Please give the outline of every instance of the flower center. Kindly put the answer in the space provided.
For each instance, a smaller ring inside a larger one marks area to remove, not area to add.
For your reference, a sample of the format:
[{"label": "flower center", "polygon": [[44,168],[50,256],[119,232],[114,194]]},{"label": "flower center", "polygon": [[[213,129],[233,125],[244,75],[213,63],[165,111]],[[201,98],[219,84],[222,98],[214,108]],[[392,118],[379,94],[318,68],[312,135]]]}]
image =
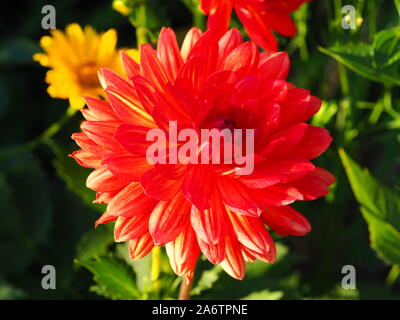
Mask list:
[{"label": "flower center", "polygon": [[81,85],[85,87],[92,88],[99,87],[100,85],[98,78],[97,72],[98,70],[98,66],[94,63],[89,63],[85,65],[84,65],[79,68],[77,73],[78,75],[78,80]]}]

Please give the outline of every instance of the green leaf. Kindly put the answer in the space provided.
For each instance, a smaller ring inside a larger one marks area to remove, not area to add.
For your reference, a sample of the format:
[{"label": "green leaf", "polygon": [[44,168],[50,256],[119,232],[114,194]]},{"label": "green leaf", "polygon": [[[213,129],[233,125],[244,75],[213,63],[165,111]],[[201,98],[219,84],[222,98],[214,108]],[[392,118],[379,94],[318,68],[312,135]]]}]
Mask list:
[{"label": "green leaf", "polygon": [[200,295],[203,291],[211,289],[216,281],[218,280],[221,272],[222,272],[222,268],[217,265],[212,268],[212,269],[204,271],[201,276],[195,287],[191,290],[191,295]]},{"label": "green leaf", "polygon": [[97,286],[92,287],[91,290],[97,293],[113,300],[120,299],[126,300],[137,299],[141,296],[140,295],[136,287],[136,280],[134,274],[127,264],[123,262],[123,261],[112,256],[102,257],[86,260],[80,260],[76,259],[75,263],[84,267],[92,273],[97,284]]},{"label": "green leaf", "polygon": [[130,259],[128,242],[124,243],[116,245],[116,255],[124,260],[130,266],[131,266],[136,275],[138,289],[142,292],[146,292],[150,291],[151,281],[151,254],[149,254],[145,257],[141,259],[133,261]]},{"label": "green leaf", "polygon": [[77,245],[77,254],[76,258],[79,260],[85,260],[96,257],[101,256],[106,254],[109,246],[114,243],[114,239],[112,227],[108,224],[106,225],[100,225],[95,229],[88,232],[82,237]]},{"label": "green leaf", "polygon": [[56,160],[54,162],[54,166],[56,169],[57,175],[66,183],[67,189],[79,196],[83,201],[86,205],[97,211],[102,212],[105,210],[103,205],[92,203],[96,198],[96,193],[92,190],[86,187],[86,179],[90,173],[89,169],[82,167],[76,163],[76,161],[68,156],[69,152],[61,148],[51,141],[49,144],[53,151],[56,156]]},{"label": "green leaf", "polygon": [[33,54],[41,51],[37,43],[31,40],[23,38],[15,38],[17,39],[10,40],[4,43],[2,43],[0,51],[0,63],[8,64],[12,63],[13,64],[33,64],[35,63],[32,58]]},{"label": "green leaf", "polygon": [[396,27],[391,29],[382,31],[377,33],[374,38],[373,49],[374,47],[374,59],[376,66],[382,68],[387,67],[392,65],[400,60],[400,27]]},{"label": "green leaf", "polygon": [[391,264],[400,264],[400,192],[385,187],[378,184],[378,183],[367,170],[364,170],[347,155],[344,150],[340,150],[340,155],[352,188],[354,194],[360,205],[363,216],[367,222],[370,234],[371,247],[376,251],[379,257]]},{"label": "green leaf", "polygon": [[254,292],[240,299],[243,300],[278,300],[282,298],[284,294],[282,291],[270,291],[267,289],[264,290],[255,292]]},{"label": "green leaf", "polygon": [[25,293],[22,289],[17,288],[6,281],[4,279],[0,278],[0,300],[11,300],[20,299],[24,298],[26,294]]},{"label": "green leaf", "polygon": [[336,101],[323,101],[322,105],[319,111],[313,116],[312,121],[312,125],[318,126],[321,127],[325,127],[330,121],[338,111],[338,106]]},{"label": "green leaf", "polygon": [[400,77],[399,70],[394,68],[385,69],[384,71],[379,68],[374,68],[374,52],[373,47],[368,44],[362,43],[350,43],[343,46],[336,46],[329,48],[319,48],[320,51],[325,54],[330,56],[356,73],[366,78],[371,80],[388,84],[400,85]]}]

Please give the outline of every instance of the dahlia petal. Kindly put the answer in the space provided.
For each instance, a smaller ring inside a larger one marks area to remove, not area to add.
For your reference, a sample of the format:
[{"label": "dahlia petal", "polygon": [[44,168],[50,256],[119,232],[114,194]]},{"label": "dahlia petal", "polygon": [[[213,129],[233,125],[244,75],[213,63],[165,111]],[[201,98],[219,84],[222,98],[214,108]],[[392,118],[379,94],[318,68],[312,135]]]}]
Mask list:
[{"label": "dahlia petal", "polygon": [[316,170],[297,180],[291,183],[291,186],[297,189],[303,196],[305,200],[314,200],[327,194],[329,186],[335,182],[335,177],[329,172],[321,168],[316,168]]},{"label": "dahlia petal", "polygon": [[259,13],[255,11],[251,11],[251,12],[243,7],[235,6],[236,12],[240,20],[243,24],[247,33],[254,42],[261,47],[266,50],[272,51],[276,51],[278,47],[277,41],[267,25],[263,18]]},{"label": "dahlia petal", "polygon": [[163,245],[175,239],[183,230],[186,226],[188,221],[191,207],[191,203],[186,200],[181,194],[177,194],[171,201],[160,201],[151,214],[149,224],[149,231],[154,241],[154,244],[158,246]]},{"label": "dahlia petal", "polygon": [[106,89],[111,86],[117,88],[124,93],[129,96],[135,96],[136,94],[133,85],[123,78],[111,70],[107,68],[101,68],[99,72],[99,79],[100,77],[102,83],[103,89]]},{"label": "dahlia petal", "polygon": [[241,252],[240,246],[239,242],[230,235],[225,236],[225,258],[220,264],[223,269],[231,276],[236,279],[241,280],[244,278],[245,272],[245,268],[246,268],[243,256]]},{"label": "dahlia petal", "polygon": [[69,156],[75,159],[81,166],[88,168],[99,168],[101,165],[101,161],[99,157],[95,154],[86,151],[80,150],[74,152]]},{"label": "dahlia petal", "polygon": [[179,49],[175,33],[169,28],[165,28],[163,27],[160,33],[158,41],[157,50],[157,55],[160,61],[163,65],[165,69],[169,81],[174,81],[179,70],[183,62]]},{"label": "dahlia petal", "polygon": [[107,211],[114,216],[131,217],[135,215],[143,215],[152,211],[156,205],[158,201],[145,195],[139,182],[133,182],[128,185],[116,195],[113,198],[108,204]]},{"label": "dahlia petal", "polygon": [[302,138],[300,142],[291,152],[293,156],[306,159],[312,159],[317,157],[323,153],[328,148],[332,141],[332,138],[329,133],[326,129],[309,125]]},{"label": "dahlia petal", "polygon": [[251,188],[261,189],[280,183],[284,183],[298,179],[315,170],[315,166],[310,161],[295,159],[283,159],[274,161],[268,160],[256,165],[255,169],[251,175],[243,176],[240,179],[245,185]]},{"label": "dahlia petal", "polygon": [[189,223],[183,232],[174,240],[166,244],[166,248],[167,254],[169,258],[170,264],[175,273],[179,276],[185,276],[188,282],[193,278],[193,272],[198,258],[200,253],[200,249],[197,242],[196,238],[195,233]]},{"label": "dahlia petal", "polygon": [[120,122],[104,121],[84,121],[81,125],[82,131],[92,140],[98,145],[103,148],[115,152],[120,152],[124,150],[119,143],[114,139],[114,135],[120,125]]},{"label": "dahlia petal", "polygon": [[297,31],[296,26],[292,19],[285,13],[274,12],[272,13],[265,11],[266,12],[262,12],[262,18],[266,21],[268,21],[268,23],[271,27],[274,30],[278,33],[282,35],[287,37],[291,37],[295,35]]},{"label": "dahlia petal", "polygon": [[124,178],[135,181],[138,181],[142,175],[153,168],[153,166],[149,164],[146,158],[142,156],[137,156],[130,154],[115,154],[117,155],[110,156],[104,159],[101,163],[109,169],[114,175],[123,177]]},{"label": "dahlia petal", "polygon": [[118,119],[108,102],[94,98],[88,97],[84,97],[85,100],[88,107],[87,109],[82,109],[81,111],[84,116],[86,120],[93,121],[114,121],[118,120]]},{"label": "dahlia petal", "polygon": [[72,138],[78,145],[81,149],[87,152],[99,155],[103,153],[103,149],[86,135],[85,133],[81,132],[80,133],[76,133],[72,134]]},{"label": "dahlia petal", "polygon": [[118,217],[112,215],[108,212],[106,210],[106,213],[105,211],[97,221],[96,219],[95,226],[96,227],[101,224],[105,224],[116,220]]},{"label": "dahlia petal", "polygon": [[298,200],[304,200],[304,197],[300,191],[296,188],[292,186],[293,182],[287,185],[275,185],[268,187],[264,189],[252,189],[252,195],[255,201],[261,206],[267,205],[268,206],[281,206],[288,205]]},{"label": "dahlia petal", "polygon": [[201,211],[193,205],[192,207],[190,217],[192,226],[196,233],[198,238],[202,239],[202,241],[208,244],[213,245],[217,243],[223,239],[226,232],[227,227],[225,222],[227,217],[225,208],[219,199],[213,199],[212,204],[210,209]]},{"label": "dahlia petal", "polygon": [[[204,242],[201,238],[197,237],[197,240],[200,248],[202,252],[209,261],[213,264],[218,264],[222,262],[224,260],[225,256],[225,244],[224,237],[218,242],[214,244],[210,244],[206,242]],[[199,234],[196,231],[197,235]]]},{"label": "dahlia petal", "polygon": [[149,233],[145,233],[140,237],[135,239],[129,240],[129,251],[130,259],[133,260],[137,260],[142,258],[146,256],[150,253],[154,246],[153,241],[150,234]]},{"label": "dahlia petal", "polygon": [[254,73],[258,66],[259,60],[259,52],[255,44],[249,41],[240,45],[233,50],[226,58],[224,64],[223,69],[227,70],[231,70],[238,73],[240,77],[246,76],[246,75]]},{"label": "dahlia petal", "polygon": [[86,182],[86,186],[91,189],[100,192],[110,192],[122,189],[124,187],[128,184],[128,181],[119,177],[114,176],[109,169],[103,167],[95,170],[89,175]]},{"label": "dahlia petal", "polygon": [[264,211],[261,216],[261,220],[277,233],[283,236],[293,235],[296,236],[301,236],[306,234],[310,232],[311,228],[310,224],[306,218],[294,209],[289,206],[282,206],[280,207],[266,207]]},{"label": "dahlia petal", "polygon": [[285,80],[289,72],[290,66],[290,61],[287,52],[277,52],[270,55],[260,59],[260,63],[258,69],[259,72],[263,79],[278,80]]},{"label": "dahlia petal", "polygon": [[97,192],[96,195],[96,199],[92,202],[94,203],[103,204],[107,204],[118,194],[119,190],[118,191],[108,192]]},{"label": "dahlia petal", "polygon": [[149,214],[144,214],[142,215],[135,215],[131,217],[118,217],[115,223],[114,230],[114,234],[115,242],[122,242],[127,241],[132,239],[136,239],[142,236],[148,232]]},{"label": "dahlia petal", "polygon": [[121,61],[126,75],[129,79],[135,76],[141,75],[140,74],[140,67],[138,63],[128,55],[125,51],[121,51],[120,56],[121,54]]},{"label": "dahlia petal", "polygon": [[313,96],[311,96],[309,91],[304,89],[296,88],[292,88],[288,90],[287,95],[285,101],[281,102],[281,112],[280,127],[285,128],[296,123],[300,122],[304,122],[310,118],[314,114],[318,111],[321,105],[321,101],[317,98]]},{"label": "dahlia petal", "polygon": [[233,28],[224,34],[221,38],[218,43],[219,47],[218,66],[220,66],[225,61],[227,56],[236,48],[243,42],[243,38],[239,30],[235,28]]},{"label": "dahlia petal", "polygon": [[270,139],[269,143],[266,143],[264,147],[259,151],[262,155],[270,157],[276,157],[281,158],[284,156],[288,156],[293,157],[292,151],[297,145],[301,144],[301,140],[305,134],[309,126],[308,124],[304,123],[298,123],[277,133],[275,133]]},{"label": "dahlia petal", "polygon": [[182,181],[178,180],[173,180],[169,179],[162,175],[161,175],[153,168],[142,176],[140,180],[142,186],[146,194],[150,196],[163,201],[167,201],[172,199],[181,188]]},{"label": "dahlia petal", "polygon": [[115,112],[124,123],[129,124],[138,125],[148,127],[155,127],[154,122],[152,118],[143,108],[138,100],[131,96],[129,96],[118,90],[113,87],[108,87],[105,91],[108,99],[111,105]]},{"label": "dahlia petal", "polygon": [[236,235],[239,242],[251,251],[256,253],[262,256],[268,256],[268,252],[271,251],[274,246],[274,243],[268,231],[259,219],[242,215],[236,214],[228,211],[229,217],[233,227],[234,232]]},{"label": "dahlia petal", "polygon": [[130,152],[136,155],[146,156],[146,151],[147,153],[148,147],[153,143],[150,141],[146,141],[147,132],[151,129],[147,127],[125,124],[121,124],[115,131],[115,140],[119,142],[121,146]]},{"label": "dahlia petal", "polygon": [[152,83],[154,87],[159,91],[163,92],[166,84],[168,80],[165,70],[157,56],[156,51],[148,44],[143,44],[140,48],[140,62],[141,60],[140,67],[141,75]]},{"label": "dahlia petal", "polygon": [[207,28],[215,33],[219,36],[221,36],[228,31],[230,18],[232,11],[232,6],[231,1],[219,1],[215,6],[209,13],[207,21]]},{"label": "dahlia petal", "polygon": [[213,177],[210,173],[207,168],[203,168],[197,165],[189,169],[185,176],[182,187],[183,192],[189,201],[190,201],[200,210],[206,210],[210,208],[210,202],[212,181]]},{"label": "dahlia petal", "polygon": [[259,216],[262,210],[253,198],[247,191],[242,183],[236,179],[227,178],[219,177],[217,182],[222,199],[228,208],[234,212],[241,214],[253,216]]},{"label": "dahlia petal", "polygon": [[200,29],[193,27],[188,32],[185,37],[181,47],[181,55],[183,60],[186,61],[189,54],[194,45],[195,45],[201,36],[202,35],[202,31]]}]

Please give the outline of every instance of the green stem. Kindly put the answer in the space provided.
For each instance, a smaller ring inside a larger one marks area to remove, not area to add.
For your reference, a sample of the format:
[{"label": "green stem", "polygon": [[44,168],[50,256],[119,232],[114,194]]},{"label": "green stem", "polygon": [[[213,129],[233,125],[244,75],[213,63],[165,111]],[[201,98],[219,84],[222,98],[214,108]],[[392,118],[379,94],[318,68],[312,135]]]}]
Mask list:
[{"label": "green stem", "polygon": [[151,275],[152,291],[155,295],[158,299],[159,298],[159,294],[160,286],[159,280],[161,267],[161,247],[157,246],[153,248],[152,253],[152,266]]},{"label": "green stem", "polygon": [[190,300],[190,293],[193,281],[187,282],[187,279],[183,278],[181,284],[178,297],[178,300]]},{"label": "green stem", "polygon": [[393,265],[387,277],[386,282],[389,286],[393,286],[396,282],[400,275],[400,265]]},{"label": "green stem", "polygon": [[383,100],[383,103],[386,111],[389,115],[395,119],[396,119],[400,118],[400,114],[396,111],[393,109],[392,100],[391,86],[387,85],[385,85]]},{"label": "green stem", "polygon": [[60,130],[78,110],[70,106],[68,108],[61,118],[50,126],[40,135],[36,138],[24,144],[16,146],[12,148],[0,152],[0,159],[1,159],[13,156],[26,151],[32,151],[41,144],[45,142],[59,132]]},{"label": "green stem", "polygon": [[205,26],[205,17],[202,12],[201,12],[199,8],[195,8],[192,10],[193,18],[193,22],[194,26],[202,30],[204,30]]},{"label": "green stem", "polygon": [[149,43],[148,42],[147,36],[148,32],[147,26],[146,7],[146,6],[147,5],[143,4],[137,9],[136,14],[136,20],[134,21],[131,20],[131,23],[136,27],[137,47],[139,48],[141,44]]}]

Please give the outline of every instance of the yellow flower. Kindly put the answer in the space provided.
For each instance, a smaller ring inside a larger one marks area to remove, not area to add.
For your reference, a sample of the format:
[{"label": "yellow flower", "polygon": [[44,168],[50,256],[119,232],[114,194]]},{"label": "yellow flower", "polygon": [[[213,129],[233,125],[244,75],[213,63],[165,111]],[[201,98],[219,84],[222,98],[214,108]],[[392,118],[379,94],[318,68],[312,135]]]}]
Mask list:
[{"label": "yellow flower", "polygon": [[70,105],[78,110],[84,106],[84,101],[81,97],[88,96],[96,97],[104,95],[96,72],[102,67],[107,67],[118,73],[122,73],[119,57],[119,53],[116,48],[117,38],[117,34],[115,30],[111,29],[106,32],[99,34],[90,26],[86,26],[83,31],[79,24],[73,23],[66,27],[65,33],[59,30],[51,30],[51,36],[43,36],[39,42],[45,53],[36,53],[32,58],[43,66],[51,68],[46,75],[46,81],[49,85],[48,92],[51,97],[56,98],[69,99]]}]

